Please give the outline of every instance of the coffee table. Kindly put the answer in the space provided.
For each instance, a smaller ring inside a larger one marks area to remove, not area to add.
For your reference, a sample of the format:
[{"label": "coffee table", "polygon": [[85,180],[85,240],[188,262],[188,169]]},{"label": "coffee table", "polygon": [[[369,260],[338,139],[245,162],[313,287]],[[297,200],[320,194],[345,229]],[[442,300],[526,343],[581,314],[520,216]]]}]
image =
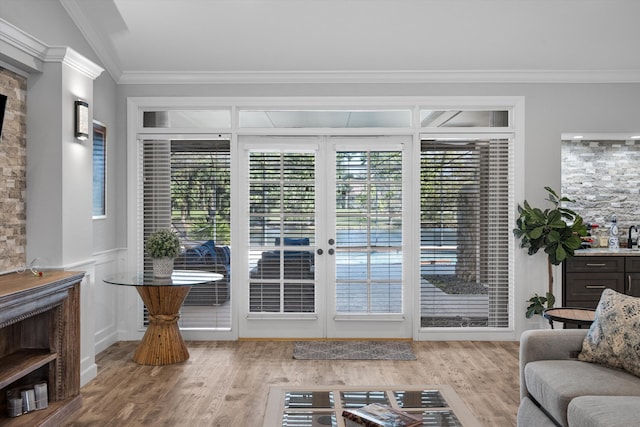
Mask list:
[{"label": "coffee table", "polygon": [[436,385],[352,386],[271,386],[264,421],[263,427],[314,427],[323,426],[346,427],[342,415],[343,410],[357,408],[373,403],[381,403],[403,411],[421,416],[424,426],[459,427],[480,427],[481,425],[469,410],[450,385],[446,384]]}]

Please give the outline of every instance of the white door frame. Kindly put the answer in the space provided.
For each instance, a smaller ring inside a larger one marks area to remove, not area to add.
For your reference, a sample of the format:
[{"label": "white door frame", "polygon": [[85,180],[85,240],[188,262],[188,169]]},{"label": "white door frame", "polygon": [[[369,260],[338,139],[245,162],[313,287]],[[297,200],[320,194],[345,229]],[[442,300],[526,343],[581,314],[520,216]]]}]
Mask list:
[{"label": "white door frame", "polygon": [[[524,96],[430,96],[316,97],[133,97],[127,98],[126,147],[126,202],[126,219],[127,225],[126,246],[127,254],[119,268],[134,270],[138,267],[139,235],[137,220],[137,187],[138,165],[137,140],[144,138],[159,138],[168,135],[173,138],[203,138],[222,133],[231,135],[232,164],[236,164],[238,135],[294,134],[317,135],[336,134],[336,129],[241,129],[238,122],[238,111],[242,109],[262,109],[277,108],[290,110],[303,109],[350,109],[404,108],[412,110],[412,126],[404,128],[339,129],[341,135],[413,135],[413,162],[419,153],[419,133],[441,132],[442,128],[420,128],[420,109],[465,109],[508,109],[512,118],[507,129],[515,134],[515,200],[522,200],[524,196]],[[145,129],[142,125],[143,111],[160,111],[164,109],[230,110],[231,114],[231,126],[222,128],[173,129],[170,133],[165,129]],[[417,340],[446,339],[508,340],[516,338],[524,327],[524,320],[515,317],[511,327],[501,331],[471,332],[462,330],[422,331],[418,322],[413,322],[413,338]],[[133,309],[139,298],[135,292],[118,292],[119,307],[118,316],[118,340],[139,340],[144,333],[138,313]],[[232,289],[233,318],[231,331],[218,331],[198,333],[194,336],[184,335],[189,339],[235,339],[239,338],[238,325],[238,306],[240,302],[236,290]],[[513,251],[511,263],[515,264],[513,282],[526,282],[526,255],[519,251]],[[419,280],[419,254],[407,253],[416,251],[406,250],[408,280],[415,283]],[[514,302],[523,300],[529,291],[516,286],[512,291],[510,313],[514,314]],[[419,222],[419,202],[413,200],[409,208],[411,224]],[[419,247],[418,239],[409,232],[405,241],[406,248]],[[413,312],[419,309],[419,287],[413,287]],[[232,171],[232,187],[236,187],[242,180],[235,167]],[[409,178],[412,183],[419,179],[419,170],[414,167]],[[240,269],[232,261],[232,275],[240,274]],[[474,128],[474,132],[492,132],[496,129]],[[237,241],[238,236],[232,225],[232,242]],[[237,212],[238,203],[232,199],[232,212]],[[411,191],[417,191],[415,184],[410,184]]]}]

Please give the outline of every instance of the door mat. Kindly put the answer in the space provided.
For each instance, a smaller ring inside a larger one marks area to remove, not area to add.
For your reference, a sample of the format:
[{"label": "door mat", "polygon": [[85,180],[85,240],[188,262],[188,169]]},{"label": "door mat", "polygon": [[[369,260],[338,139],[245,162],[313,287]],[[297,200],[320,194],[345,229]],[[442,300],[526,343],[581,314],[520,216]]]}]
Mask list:
[{"label": "door mat", "polygon": [[303,360],[417,360],[414,353],[410,342],[380,341],[301,341],[294,344],[293,358]]}]

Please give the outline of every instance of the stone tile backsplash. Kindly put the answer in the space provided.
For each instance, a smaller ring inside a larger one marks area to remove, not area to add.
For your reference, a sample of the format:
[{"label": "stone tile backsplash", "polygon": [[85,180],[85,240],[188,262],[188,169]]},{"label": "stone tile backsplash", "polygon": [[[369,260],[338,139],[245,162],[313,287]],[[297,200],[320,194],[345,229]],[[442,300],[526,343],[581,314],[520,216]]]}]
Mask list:
[{"label": "stone tile backsplash", "polygon": [[595,223],[608,229],[613,213],[617,216],[620,238],[626,242],[628,228],[632,225],[640,226],[640,141],[604,140],[600,141],[562,141],[562,195],[575,200],[577,202],[565,205],[581,215],[587,223]]}]

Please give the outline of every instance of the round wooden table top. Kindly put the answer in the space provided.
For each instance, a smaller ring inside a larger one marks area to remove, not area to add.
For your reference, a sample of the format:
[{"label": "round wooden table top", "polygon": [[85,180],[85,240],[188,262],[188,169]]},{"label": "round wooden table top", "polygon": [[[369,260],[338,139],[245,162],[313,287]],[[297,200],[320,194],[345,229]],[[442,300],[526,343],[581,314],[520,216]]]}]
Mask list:
[{"label": "round wooden table top", "polygon": [[557,307],[559,308],[555,308],[547,309],[543,312],[543,316],[550,321],[556,321],[566,323],[571,323],[581,325],[590,325],[595,319],[595,310],[586,308]]}]

